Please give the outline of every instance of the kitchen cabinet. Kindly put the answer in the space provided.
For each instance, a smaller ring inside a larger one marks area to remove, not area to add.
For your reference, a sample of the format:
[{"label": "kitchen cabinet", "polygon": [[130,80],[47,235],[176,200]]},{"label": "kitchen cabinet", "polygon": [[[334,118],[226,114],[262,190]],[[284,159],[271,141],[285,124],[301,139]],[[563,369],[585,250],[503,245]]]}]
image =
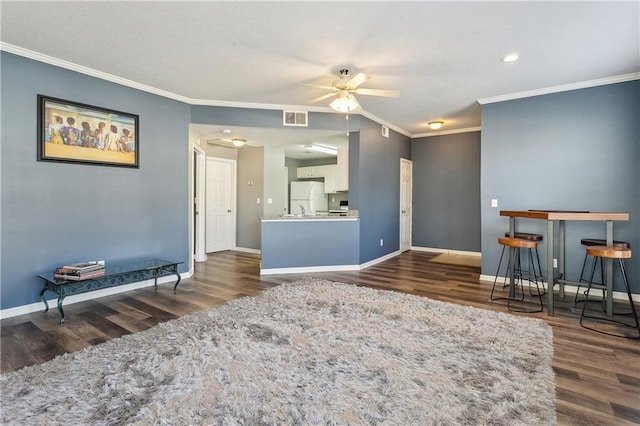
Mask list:
[{"label": "kitchen cabinet", "polygon": [[349,155],[348,146],[338,148],[337,161],[335,183],[336,181],[335,188],[336,191],[348,191],[349,187]]},{"label": "kitchen cabinet", "polygon": [[324,193],[329,194],[337,192],[336,186],[337,180],[337,165],[328,165],[324,167]]},{"label": "kitchen cabinet", "polygon": [[323,178],[325,175],[325,166],[310,166],[306,167],[297,167],[297,179],[312,178]]}]

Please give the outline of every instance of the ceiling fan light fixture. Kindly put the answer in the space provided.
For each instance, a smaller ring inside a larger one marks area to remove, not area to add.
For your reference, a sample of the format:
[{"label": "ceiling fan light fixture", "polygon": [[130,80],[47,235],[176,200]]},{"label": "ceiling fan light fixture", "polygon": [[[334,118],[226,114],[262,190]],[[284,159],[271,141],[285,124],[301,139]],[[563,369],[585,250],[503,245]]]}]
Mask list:
[{"label": "ceiling fan light fixture", "polygon": [[437,130],[441,128],[444,123],[443,121],[434,121],[427,123],[430,129],[435,130]]},{"label": "ceiling fan light fixture", "polygon": [[245,145],[246,144],[246,140],[244,139],[239,139],[235,138],[231,140],[232,144],[237,147],[241,147]]},{"label": "ceiling fan light fixture", "polygon": [[347,113],[352,111],[359,107],[359,104],[355,98],[351,93],[346,95],[340,94],[340,96],[330,103],[330,107],[334,110],[343,113]]}]

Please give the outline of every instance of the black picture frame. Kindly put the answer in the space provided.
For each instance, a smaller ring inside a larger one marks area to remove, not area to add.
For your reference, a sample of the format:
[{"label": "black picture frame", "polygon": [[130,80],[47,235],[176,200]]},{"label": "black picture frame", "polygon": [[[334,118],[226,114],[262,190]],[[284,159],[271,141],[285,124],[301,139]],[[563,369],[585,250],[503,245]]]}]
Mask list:
[{"label": "black picture frame", "polygon": [[139,168],[139,115],[42,95],[38,95],[38,113],[37,160],[121,167]]}]

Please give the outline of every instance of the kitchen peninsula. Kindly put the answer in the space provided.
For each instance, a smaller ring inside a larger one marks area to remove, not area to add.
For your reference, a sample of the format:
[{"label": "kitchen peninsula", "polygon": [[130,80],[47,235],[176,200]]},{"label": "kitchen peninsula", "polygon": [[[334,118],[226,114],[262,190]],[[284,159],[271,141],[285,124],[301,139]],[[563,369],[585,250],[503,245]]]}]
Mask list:
[{"label": "kitchen peninsula", "polygon": [[346,216],[313,216],[287,215],[275,217],[261,217],[262,244],[261,249],[261,275],[272,274],[315,272],[359,269],[359,240],[360,226],[357,210],[349,210]]}]

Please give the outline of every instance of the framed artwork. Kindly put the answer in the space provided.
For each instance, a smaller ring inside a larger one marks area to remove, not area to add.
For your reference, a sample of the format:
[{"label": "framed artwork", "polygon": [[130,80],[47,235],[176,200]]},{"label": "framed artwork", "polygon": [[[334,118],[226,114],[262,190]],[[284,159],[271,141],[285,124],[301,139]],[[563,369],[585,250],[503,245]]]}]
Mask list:
[{"label": "framed artwork", "polygon": [[139,119],[138,115],[103,108],[41,95],[38,95],[38,137],[37,144],[38,161],[55,161],[59,162],[139,168]]}]

